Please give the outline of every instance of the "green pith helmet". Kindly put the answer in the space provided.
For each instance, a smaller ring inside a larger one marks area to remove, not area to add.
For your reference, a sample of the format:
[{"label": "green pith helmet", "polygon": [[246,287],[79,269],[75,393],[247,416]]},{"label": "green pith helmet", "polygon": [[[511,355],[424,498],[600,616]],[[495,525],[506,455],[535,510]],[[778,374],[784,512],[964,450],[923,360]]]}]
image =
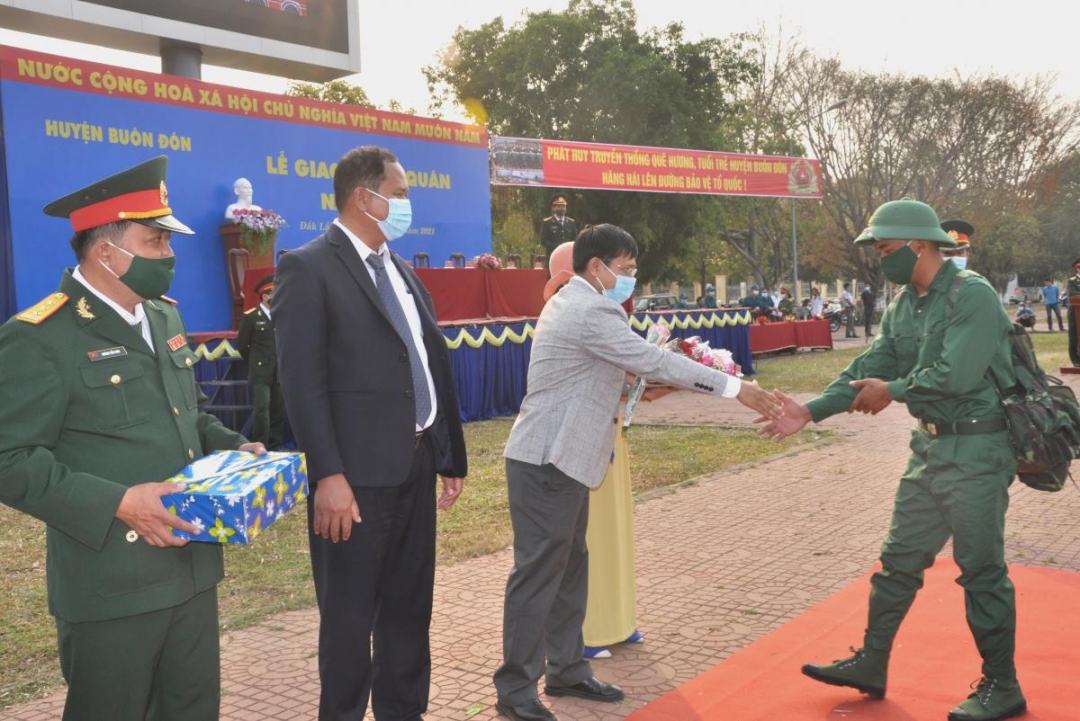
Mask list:
[{"label": "green pith helmet", "polygon": [[911,199],[902,199],[885,203],[877,208],[870,220],[870,226],[856,238],[855,243],[860,245],[872,243],[876,240],[920,240],[933,242],[946,247],[955,247],[957,242],[942,229],[937,214],[930,205]]}]

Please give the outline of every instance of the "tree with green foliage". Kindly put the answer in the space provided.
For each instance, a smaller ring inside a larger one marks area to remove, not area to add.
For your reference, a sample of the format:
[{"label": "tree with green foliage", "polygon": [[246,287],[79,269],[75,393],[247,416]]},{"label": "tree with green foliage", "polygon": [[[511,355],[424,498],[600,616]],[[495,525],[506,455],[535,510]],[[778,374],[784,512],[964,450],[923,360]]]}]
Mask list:
[{"label": "tree with green foliage", "polygon": [[[438,64],[423,69],[437,109],[454,101],[492,133],[507,136],[707,150],[724,150],[725,125],[742,112],[736,89],[759,72],[753,56],[740,39],[687,41],[680,23],[639,33],[636,13],[630,0],[570,0],[566,11],[531,13],[510,27],[499,17],[474,30],[459,28]],[[630,231],[642,246],[641,278],[654,278],[698,232],[702,196],[676,194],[578,191],[570,211],[580,226],[611,221]],[[547,213],[550,189],[512,190],[512,202],[498,197],[510,191],[496,187],[493,215],[495,229],[506,226],[508,217],[524,209],[533,220],[533,238],[538,237],[539,221]]]}]

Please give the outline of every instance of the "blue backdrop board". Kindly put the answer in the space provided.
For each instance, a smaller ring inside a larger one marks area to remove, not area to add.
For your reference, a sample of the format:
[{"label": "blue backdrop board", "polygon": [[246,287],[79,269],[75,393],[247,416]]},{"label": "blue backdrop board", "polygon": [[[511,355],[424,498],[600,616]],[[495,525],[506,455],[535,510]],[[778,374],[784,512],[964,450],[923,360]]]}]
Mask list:
[{"label": "blue backdrop board", "polygon": [[68,221],[46,217],[41,210],[50,200],[161,153],[169,156],[168,193],[175,215],[196,231],[195,237],[174,236],[178,272],[170,294],[178,300],[190,332],[221,330],[231,326],[231,299],[220,227],[225,221],[224,208],[235,200],[234,180],[245,176],[254,186],[254,203],[281,214],[289,224],[278,235],[277,250],[294,248],[316,236],[336,217],[332,183],[334,164],[349,148],[379,144],[395,153],[408,173],[414,214],[412,230],[392,245],[406,259],[421,251],[429,254],[433,266],[442,266],[454,252],[471,257],[491,250],[490,195],[486,130],[478,127],[299,98],[247,91],[177,77],[140,72],[0,46],[0,111],[2,115],[3,145],[0,190],[7,188],[0,209],[0,285],[12,274],[15,288],[0,287],[0,321],[56,289],[64,267],[75,265],[68,242],[72,232]]}]

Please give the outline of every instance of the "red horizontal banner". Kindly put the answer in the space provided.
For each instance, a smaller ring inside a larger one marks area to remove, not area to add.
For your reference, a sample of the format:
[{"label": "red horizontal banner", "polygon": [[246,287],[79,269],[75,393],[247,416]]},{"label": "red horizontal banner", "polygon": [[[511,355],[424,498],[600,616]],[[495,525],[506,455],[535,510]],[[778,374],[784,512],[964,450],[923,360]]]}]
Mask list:
[{"label": "red horizontal banner", "polygon": [[570,142],[493,136],[491,140],[492,185],[523,185],[610,190],[752,196],[821,198],[819,161],[812,159],[649,147]]}]

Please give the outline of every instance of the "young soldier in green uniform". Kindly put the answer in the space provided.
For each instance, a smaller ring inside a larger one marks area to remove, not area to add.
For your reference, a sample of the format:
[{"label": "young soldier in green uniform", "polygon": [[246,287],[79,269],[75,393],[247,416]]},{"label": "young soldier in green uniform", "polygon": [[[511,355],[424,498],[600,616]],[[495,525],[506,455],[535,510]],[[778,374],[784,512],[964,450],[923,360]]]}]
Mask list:
[{"label": "young soldier in green uniform", "polygon": [[248,363],[248,378],[253,387],[254,409],[251,432],[252,439],[263,443],[272,450],[280,447],[283,441],[285,412],[280,382],[278,377],[274,330],[270,309],[274,285],[274,274],[259,280],[254,289],[260,300],[259,305],[245,312],[241,319],[237,339],[237,350]]},{"label": "young soldier in green uniform", "polygon": [[[897,493],[892,524],[881,551],[882,570],[872,576],[868,623],[862,647],[853,657],[825,665],[805,665],[802,673],[832,685],[849,686],[879,699],[885,695],[888,660],[895,635],[923,580],[924,571],[951,536],[965,594],[967,620],[982,658],[982,677],[975,692],[947,715],[950,721],[994,721],[1025,713],[1026,703],[1017,680],[1014,658],[1016,620],[1014,591],[1004,559],[1004,523],[1016,462],[1007,436],[1004,412],[991,373],[1010,385],[1015,382],[1010,357],[1010,322],[995,291],[984,278],[944,260],[942,250],[956,244],[940,227],[932,207],[907,199],[885,203],[874,212],[869,229],[856,239],[857,244],[872,244],[880,255],[884,275],[902,288],[884,314],[875,342],[817,397],[803,405],[785,397],[784,416],[762,427],[760,434],[780,440],[807,425],[844,411],[878,413],[894,400],[905,403],[919,423],[911,438],[911,456]],[[949,307],[956,276],[962,273],[962,282]]]},{"label": "young soldier in green uniform", "polygon": [[196,385],[185,329],[173,302],[164,297],[175,271],[170,233],[193,233],[171,215],[164,181],[167,161],[164,155],[88,186],[46,206],[47,215],[70,218],[78,267],[64,272],[58,291],[0,326],[0,501],[47,523],[47,581],[50,611],[56,618],[61,669],[69,687],[63,719],[123,721],[204,721],[218,718],[220,684],[216,586],[224,574],[221,547],[184,541],[173,535],[172,527],[195,533],[198,528],[166,512],[160,497],[177,489],[175,484],[159,483],[211,450],[240,448],[264,453],[262,444],[251,444],[200,409],[206,400]]}]

